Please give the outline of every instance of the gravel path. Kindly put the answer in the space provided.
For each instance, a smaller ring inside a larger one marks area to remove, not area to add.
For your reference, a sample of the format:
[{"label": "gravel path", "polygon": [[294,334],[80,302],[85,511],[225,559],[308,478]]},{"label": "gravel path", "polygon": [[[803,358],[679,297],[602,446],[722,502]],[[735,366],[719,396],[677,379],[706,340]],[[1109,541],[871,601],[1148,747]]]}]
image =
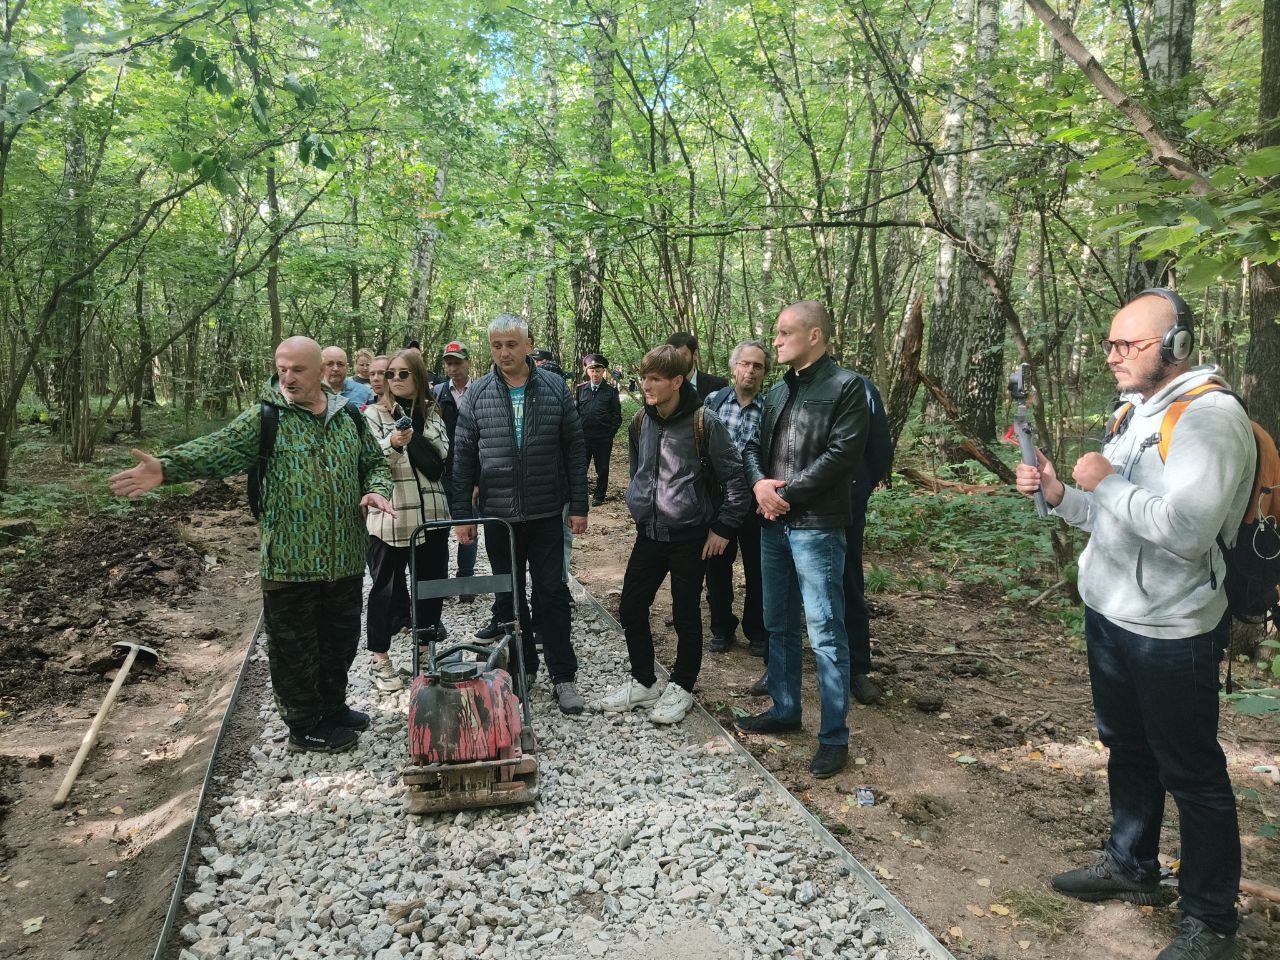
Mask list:
[{"label": "gravel path", "polygon": [[[928,956],[888,913],[731,748],[722,730],[694,715],[671,729],[652,725],[644,715],[563,717],[555,708],[543,674],[533,698],[535,728],[541,747],[541,799],[533,806],[422,817],[406,816],[400,770],[406,760],[407,693],[385,694],[371,688],[363,650],[352,670],[351,703],[375,718],[354,752],[332,756],[291,754],[267,690],[258,700],[263,732],[243,773],[224,779],[209,826],[217,844],[203,848],[181,928],[182,960],[267,958],[480,958],[717,960],[790,957],[895,960]],[[623,640],[589,605],[577,606],[572,636],[581,662],[578,685],[589,701],[625,677],[626,659]],[[488,608],[483,598],[472,605],[447,604],[445,622],[456,638],[479,626]],[[398,664],[409,662],[405,637],[392,650]]]}]

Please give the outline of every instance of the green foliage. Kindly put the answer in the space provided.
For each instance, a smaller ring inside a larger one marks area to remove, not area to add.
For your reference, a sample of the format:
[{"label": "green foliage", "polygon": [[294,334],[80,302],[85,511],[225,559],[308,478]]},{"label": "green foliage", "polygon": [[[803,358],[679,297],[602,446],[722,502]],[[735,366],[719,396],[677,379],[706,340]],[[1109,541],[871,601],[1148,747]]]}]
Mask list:
[{"label": "green foliage", "polygon": [[901,485],[874,493],[869,504],[867,527],[868,550],[926,552],[937,572],[931,578],[903,578],[909,585],[915,579],[921,589],[945,589],[949,581],[997,586],[1012,600],[1024,600],[1037,584],[1053,573],[1054,563],[1048,523],[1037,518],[1023,497],[1009,496],[932,495]]}]

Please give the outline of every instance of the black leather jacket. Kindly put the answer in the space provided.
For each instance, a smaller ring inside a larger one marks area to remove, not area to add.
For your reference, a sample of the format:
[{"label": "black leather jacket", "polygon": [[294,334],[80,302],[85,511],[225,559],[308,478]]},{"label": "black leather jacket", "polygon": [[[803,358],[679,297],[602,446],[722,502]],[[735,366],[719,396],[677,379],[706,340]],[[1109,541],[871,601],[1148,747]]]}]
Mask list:
[{"label": "black leather jacket", "polygon": [[[743,451],[744,469],[749,487],[768,477],[775,444],[782,443],[786,467],[781,478],[789,481],[777,493],[792,506],[783,520],[791,528],[841,528],[849,526],[852,515],[853,477],[862,460],[869,426],[869,414],[864,382],[857,374],[838,366],[828,354],[799,373],[792,370],[765,397],[759,434]],[[784,437],[774,434],[781,414],[794,394],[789,430]]]}]

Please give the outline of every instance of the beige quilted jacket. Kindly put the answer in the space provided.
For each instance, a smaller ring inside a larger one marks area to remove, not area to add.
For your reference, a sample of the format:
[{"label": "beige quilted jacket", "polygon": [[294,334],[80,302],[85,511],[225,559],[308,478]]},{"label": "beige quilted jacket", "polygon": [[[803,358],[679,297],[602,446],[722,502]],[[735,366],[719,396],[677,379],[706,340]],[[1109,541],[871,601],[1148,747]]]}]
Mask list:
[{"label": "beige quilted jacket", "polygon": [[[369,509],[366,524],[368,532],[391,546],[407,547],[413,531],[424,521],[451,518],[446,492],[440,481],[432,481],[412,467],[407,452],[397,450],[389,444],[396,420],[401,416],[398,405],[394,414],[387,413],[380,405],[370,404],[363,410],[372,434],[378,441],[394,479],[392,502],[398,514],[394,519],[381,510]],[[433,409],[425,424],[426,439],[444,459],[448,454],[449,443],[444,423],[437,410]]]}]

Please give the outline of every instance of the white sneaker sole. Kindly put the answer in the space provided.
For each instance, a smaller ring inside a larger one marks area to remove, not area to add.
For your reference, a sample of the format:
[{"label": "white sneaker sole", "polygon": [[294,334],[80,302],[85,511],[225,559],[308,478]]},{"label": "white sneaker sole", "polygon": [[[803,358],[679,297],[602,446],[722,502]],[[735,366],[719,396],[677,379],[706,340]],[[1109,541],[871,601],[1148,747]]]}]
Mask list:
[{"label": "white sneaker sole", "polygon": [[658,696],[654,698],[634,701],[627,706],[623,706],[615,704],[607,704],[602,701],[597,701],[591,706],[599,712],[620,714],[624,713],[628,713],[641,708],[653,706],[657,702]]},{"label": "white sneaker sole", "polygon": [[673,716],[669,714],[658,715],[656,712],[651,712],[650,719],[653,723],[661,725],[669,725],[679,723],[686,717],[688,712],[691,707],[684,709],[678,716]]}]

